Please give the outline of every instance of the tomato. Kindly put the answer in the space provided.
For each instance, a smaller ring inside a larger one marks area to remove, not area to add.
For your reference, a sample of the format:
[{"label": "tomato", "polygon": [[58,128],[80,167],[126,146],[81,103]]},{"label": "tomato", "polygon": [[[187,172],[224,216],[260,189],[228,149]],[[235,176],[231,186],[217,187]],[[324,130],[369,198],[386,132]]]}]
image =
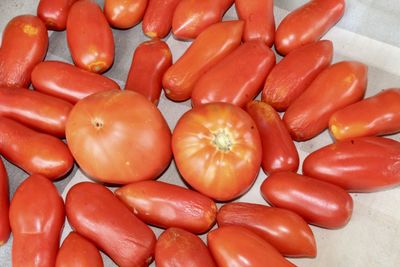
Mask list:
[{"label": "tomato", "polygon": [[284,115],[283,119],[293,139],[297,141],[304,141],[313,138],[329,126],[329,119],[332,114],[341,109],[362,99],[366,90],[367,82],[367,66],[358,62],[353,61],[343,61],[333,65],[321,72],[315,80],[311,84],[289,107]]},{"label": "tomato", "polygon": [[8,176],[2,160],[0,156],[0,246],[6,243],[8,239],[10,234],[9,211],[9,191]]},{"label": "tomato", "polygon": [[118,200],[110,190],[100,184],[87,182],[82,182],[73,186],[68,192],[66,198],[66,212],[68,220],[73,228],[81,235],[89,240],[101,250],[105,252],[117,265],[122,267],[135,266],[143,266],[151,262],[154,251],[156,240],[155,236],[151,229],[136,217],[123,203]]},{"label": "tomato", "polygon": [[101,9],[94,0],[81,0],[72,5],[67,20],[67,41],[70,52],[75,65],[86,70],[98,73],[102,73],[109,69],[113,63],[114,59],[114,41],[111,29]]},{"label": "tomato", "polygon": [[214,66],[197,80],[192,93],[192,105],[195,106],[202,104],[213,102],[228,102],[243,107],[258,94],[269,72],[275,64],[275,54],[262,41],[250,41],[240,46]]},{"label": "tomato", "polygon": [[330,117],[329,124],[330,131],[336,140],[342,140],[365,136],[382,135],[395,133],[400,131],[400,88],[393,88],[391,89],[387,89],[374,96],[348,106],[336,112]]},{"label": "tomato", "polygon": [[63,243],[59,250],[56,261],[55,267],[68,267],[72,266],[89,267],[103,267],[103,261],[99,252],[97,248],[89,241],[77,233],[72,231],[66,238]]},{"label": "tomato", "polygon": [[18,16],[9,21],[3,32],[2,41],[0,49],[0,87],[29,87],[31,80],[31,73],[34,66],[43,60],[47,52],[48,44],[48,38],[46,26],[38,17],[30,15],[21,15],[23,16]]},{"label": "tomato", "polygon": [[130,28],[139,23],[142,19],[146,10],[148,0],[104,0],[104,13],[110,25],[116,28],[125,29]]},{"label": "tomato", "polygon": [[90,176],[102,182],[117,184],[125,184],[141,180],[154,179],[163,172],[171,161],[171,132],[163,116],[157,107],[140,94],[130,91],[106,91],[91,95],[77,103],[70,113],[66,126],[66,136],[68,145],[75,159],[84,172]]},{"label": "tomato", "polygon": [[196,39],[180,58],[167,70],[163,77],[163,87],[167,97],[175,101],[183,101],[190,98],[193,88],[198,79],[207,71],[234,50],[240,43],[244,25],[242,21],[227,21],[212,25],[200,34]]},{"label": "tomato", "polygon": [[217,208],[213,200],[194,191],[178,186],[157,181],[143,181],[141,182],[133,183],[116,190],[115,194],[123,202],[144,222],[164,228],[174,227],[178,227],[197,234],[205,232],[210,229],[215,222],[217,212]]},{"label": "tomato", "polygon": [[249,115],[239,107],[226,103],[210,103],[193,108],[184,114],[179,120],[174,130],[172,138],[172,148],[176,165],[179,171],[187,183],[195,189],[205,195],[220,201],[232,200],[247,191],[253,183],[259,171],[261,160],[261,140],[255,124]]},{"label": "tomato", "polygon": [[154,39],[141,43],[135,50],[125,87],[126,90],[132,90],[142,94],[150,101],[157,105],[159,100],[162,88],[162,77],[167,70],[172,64],[172,55],[168,46],[165,42],[158,39]]},{"label": "tomato", "polygon": [[191,233],[179,228],[169,228],[161,234],[157,242],[155,250],[155,262],[157,267],[185,267],[189,266],[194,267],[216,267],[212,257],[207,247],[199,237]]},{"label": "tomato", "polygon": [[297,150],[285,125],[276,111],[266,103],[258,101],[253,101],[248,103],[246,109],[250,116],[253,118],[260,133],[262,145],[262,160],[261,165],[265,173],[271,173],[283,171],[297,171],[299,164],[299,156]]},{"label": "tomato", "polygon": [[221,21],[224,14],[229,8],[233,4],[234,0],[204,0],[200,1],[194,0],[181,0],[176,7],[173,15],[172,26],[172,31],[175,36],[179,39],[193,39],[197,37],[201,32],[213,24]]},{"label": "tomato", "polygon": [[64,31],[66,28],[67,19],[69,10],[73,3],[78,0],[40,0],[37,10],[37,16],[47,25],[45,26],[50,30]]},{"label": "tomato", "polygon": [[230,225],[242,226],[252,231],[261,237],[273,246],[283,255],[293,257],[316,257],[316,245],[313,232],[303,218],[295,213],[288,210],[256,204],[239,202],[224,204],[219,210],[217,218],[218,226],[222,227]]},{"label": "tomato", "polygon": [[13,235],[12,254],[12,266],[17,267],[35,266],[48,267],[54,267],[59,246],[60,234],[64,224],[65,216],[64,203],[53,183],[41,175],[34,174],[23,181],[17,189],[11,201],[9,215],[11,227]]},{"label": "tomato", "polygon": [[331,64],[333,53],[333,46],[331,41],[327,40],[323,40],[297,48],[292,51],[277,64],[272,70],[266,79],[261,100],[269,104],[278,111],[285,111],[295,99],[299,97],[319,74]]},{"label": "tomato", "polygon": [[338,22],[343,15],[345,10],[345,0],[312,0],[293,11],[286,16],[279,25],[276,31],[275,38],[275,48],[280,54],[285,55],[294,49],[306,44],[307,44],[317,41],[332,27]]}]

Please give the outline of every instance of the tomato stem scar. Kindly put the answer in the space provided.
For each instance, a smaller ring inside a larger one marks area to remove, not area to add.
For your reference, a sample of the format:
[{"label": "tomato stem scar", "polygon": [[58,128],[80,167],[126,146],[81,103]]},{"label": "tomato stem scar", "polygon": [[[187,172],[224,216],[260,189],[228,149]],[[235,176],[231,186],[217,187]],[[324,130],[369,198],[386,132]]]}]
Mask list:
[{"label": "tomato stem scar", "polygon": [[226,152],[231,150],[232,142],[229,136],[226,132],[225,130],[222,130],[215,134],[213,134],[214,138],[212,142],[219,150]]}]

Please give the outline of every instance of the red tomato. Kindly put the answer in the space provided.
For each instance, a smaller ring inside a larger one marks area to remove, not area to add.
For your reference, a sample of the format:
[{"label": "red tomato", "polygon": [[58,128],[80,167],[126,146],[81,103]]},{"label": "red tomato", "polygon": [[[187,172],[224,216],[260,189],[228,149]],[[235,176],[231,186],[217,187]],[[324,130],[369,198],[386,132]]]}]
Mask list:
[{"label": "red tomato", "polygon": [[87,182],[82,182],[73,186],[69,191],[66,197],[66,212],[68,220],[75,231],[95,244],[98,248],[106,253],[117,265],[122,267],[139,266],[146,266],[151,262],[154,251],[156,240],[155,236],[151,229],[141,221],[121,202],[116,198],[112,192],[105,187],[99,184]]},{"label": "red tomato", "polygon": [[171,158],[171,133],[165,120],[158,108],[140,94],[130,91],[107,91],[94,94],[78,102],[72,110],[67,121],[66,134],[68,145],[75,159],[82,169],[90,176],[102,182],[120,184],[125,184],[141,180],[154,179],[163,172],[170,162]]},{"label": "red tomato", "polygon": [[46,25],[49,30],[57,30],[61,31],[66,29],[67,18],[69,10],[73,3],[78,0],[40,0],[37,10],[37,15]]},{"label": "red tomato", "polygon": [[222,206],[218,212],[217,221],[219,227],[231,225],[241,226],[251,230],[269,243],[279,251],[282,255],[293,257],[316,257],[316,245],[313,232],[303,218],[295,213],[288,210],[256,204],[236,202],[238,203],[229,203]]},{"label": "red tomato", "polygon": [[172,64],[172,55],[168,46],[165,42],[158,39],[154,39],[142,43],[137,47],[134,53],[127,80],[125,85],[125,89],[135,91],[145,96],[148,100],[157,105],[159,100],[162,88],[162,77],[167,70]]},{"label": "red tomato", "polygon": [[329,126],[332,134],[336,140],[342,140],[365,136],[382,135],[395,133],[400,131],[400,88],[396,89],[387,89],[374,96],[348,106],[336,112],[330,117]]},{"label": "red tomato", "polygon": [[187,183],[203,194],[220,201],[232,200],[247,191],[253,183],[259,171],[261,160],[261,140],[255,124],[249,115],[239,107],[226,103],[210,103],[193,108],[184,114],[178,122],[174,130],[172,140],[172,146],[175,162],[179,171]]},{"label": "red tomato", "polygon": [[69,13],[67,23],[67,41],[70,52],[75,65],[86,70],[98,73],[104,72],[112,66],[114,59],[114,41],[111,29],[101,9],[94,0],[81,0],[72,5]]},{"label": "red tomato", "polygon": [[367,66],[358,62],[342,61],[331,66],[320,73],[320,74],[302,94],[291,104],[284,115],[283,119],[293,139],[297,141],[304,141],[313,138],[329,126],[329,119],[332,114],[341,109],[362,99],[366,90],[367,82]]},{"label": "red tomato", "polygon": [[139,23],[142,19],[146,10],[148,0],[104,0],[104,13],[110,25],[116,28],[127,29],[132,27]]},{"label": "red tomato", "polygon": [[212,25],[201,33],[175,64],[172,65],[163,76],[163,86],[167,97],[175,101],[183,101],[190,98],[193,88],[198,79],[207,71],[241,44],[240,43],[244,25],[242,21],[227,21]]},{"label": "red tomato", "polygon": [[55,137],[37,132],[17,122],[5,117],[0,117],[0,153],[11,162],[30,174],[41,174],[51,180],[63,177],[73,166],[74,160],[67,146],[62,141]]},{"label": "red tomato", "polygon": [[17,267],[35,266],[48,267],[53,267],[55,263],[60,241],[60,234],[64,224],[65,216],[64,203],[53,183],[44,177],[36,174],[25,179],[17,189],[10,204],[10,211],[9,215],[11,227],[13,235],[12,254],[12,266]]},{"label": "red tomato", "polygon": [[345,10],[345,0],[312,0],[293,11],[286,16],[279,25],[276,31],[275,40],[275,48],[280,54],[285,55],[294,49],[306,44],[307,44],[317,41],[332,27],[338,22],[343,15]]},{"label": "red tomato", "polygon": [[156,244],[155,253],[155,262],[157,267],[216,267],[212,257],[207,247],[199,237],[182,229],[176,228],[169,228],[161,234]]},{"label": "red tomato", "polygon": [[133,210],[136,216],[145,222],[163,228],[178,227],[197,234],[205,232],[210,229],[215,222],[217,208],[213,200],[194,191],[178,186],[157,181],[144,181],[130,184],[118,189],[115,193],[118,198]]},{"label": "red tomato", "polygon": [[241,226],[225,226],[209,232],[207,237],[209,248],[216,262],[219,267],[229,267],[233,266],[248,267],[267,267],[265,266],[281,267],[296,266],[285,259],[273,246],[253,232]]},{"label": "red tomato", "polygon": [[283,171],[297,171],[299,164],[299,156],[297,150],[285,125],[276,111],[266,103],[258,101],[253,101],[248,103],[246,109],[250,116],[253,118],[260,133],[262,145],[262,160],[261,165],[265,173],[271,173]]},{"label": "red tomato", "polygon": [[268,74],[275,64],[275,54],[262,41],[250,41],[240,46],[214,66],[197,80],[192,93],[192,105],[195,106],[212,102],[228,102],[243,107],[258,94]]},{"label": "red tomato", "polygon": [[272,70],[266,79],[261,100],[269,104],[278,111],[285,111],[295,99],[299,97],[318,75],[318,74],[329,66],[332,60],[333,52],[333,46],[331,41],[327,40],[323,40],[297,48],[292,51],[277,64]]},{"label": "red tomato", "polygon": [[0,246],[6,243],[8,239],[10,234],[9,211],[9,191],[8,176],[2,160],[0,156]]},{"label": "red tomato", "polygon": [[23,15],[14,18],[9,22],[3,32],[2,41],[0,49],[0,87],[29,87],[31,80],[31,73],[36,64],[37,64],[43,60],[46,54],[48,45],[48,38],[46,26],[38,17],[30,15]]},{"label": "red tomato", "polygon": [[341,227],[347,224],[351,217],[353,208],[353,201],[351,197],[345,190],[333,184],[305,176],[290,172],[283,172],[270,175],[261,185],[261,190],[263,198],[274,206],[290,210],[300,215],[309,223],[322,227],[332,229]]},{"label": "red tomato", "polygon": [[72,231],[66,238],[63,243],[59,250],[56,261],[55,267],[69,267],[73,266],[86,267],[103,267],[103,261],[101,256],[97,248],[89,241],[77,233]]}]

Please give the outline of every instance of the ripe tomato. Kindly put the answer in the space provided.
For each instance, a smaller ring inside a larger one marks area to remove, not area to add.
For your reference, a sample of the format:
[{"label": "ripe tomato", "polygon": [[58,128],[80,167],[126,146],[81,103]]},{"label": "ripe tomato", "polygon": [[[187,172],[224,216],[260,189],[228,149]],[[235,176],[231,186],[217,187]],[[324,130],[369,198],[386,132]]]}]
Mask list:
[{"label": "ripe tomato", "polygon": [[37,10],[37,15],[46,25],[49,30],[56,30],[61,31],[66,29],[67,18],[69,10],[73,3],[78,0],[40,0]]},{"label": "ripe tomato", "polygon": [[9,191],[8,176],[2,160],[0,156],[0,246],[6,243],[8,239],[10,234],[9,211]]},{"label": "ripe tomato", "polygon": [[252,185],[259,171],[261,160],[261,140],[255,124],[249,115],[239,107],[226,103],[210,103],[193,108],[181,117],[174,130],[172,140],[172,147],[175,161],[179,171],[188,184],[203,194],[220,201],[228,201],[241,195]]},{"label": "ripe tomato", "polygon": [[115,28],[126,29],[130,28],[139,23],[142,19],[146,10],[148,0],[104,0],[104,13],[110,25]]}]

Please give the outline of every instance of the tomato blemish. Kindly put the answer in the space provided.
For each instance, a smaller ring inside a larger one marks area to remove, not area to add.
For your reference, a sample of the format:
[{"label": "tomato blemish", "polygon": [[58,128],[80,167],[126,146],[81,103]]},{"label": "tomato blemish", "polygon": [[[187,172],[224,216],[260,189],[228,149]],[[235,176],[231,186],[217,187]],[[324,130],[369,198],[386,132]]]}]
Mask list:
[{"label": "tomato blemish", "polygon": [[33,26],[29,24],[24,24],[22,28],[23,32],[29,36],[35,36],[37,35],[39,30],[38,28]]}]

